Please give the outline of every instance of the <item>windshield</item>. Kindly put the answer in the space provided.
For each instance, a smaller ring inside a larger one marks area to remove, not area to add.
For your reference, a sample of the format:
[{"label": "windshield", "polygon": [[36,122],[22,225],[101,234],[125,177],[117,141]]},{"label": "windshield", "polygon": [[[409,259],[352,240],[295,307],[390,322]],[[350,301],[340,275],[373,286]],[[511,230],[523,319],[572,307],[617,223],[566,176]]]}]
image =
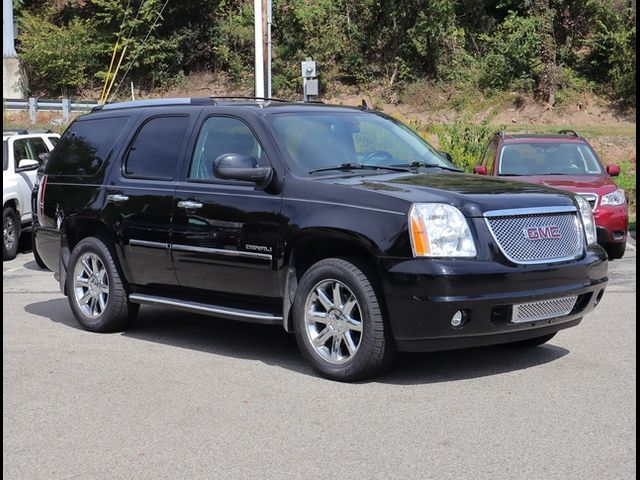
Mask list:
[{"label": "windshield", "polygon": [[268,118],[279,143],[288,154],[290,167],[298,176],[307,176],[321,174],[335,174],[328,167],[365,165],[384,167],[438,166],[447,169],[455,169],[455,167],[419,136],[407,127],[395,120],[374,114],[361,112],[337,113],[299,113],[270,115]]},{"label": "windshield", "polygon": [[539,142],[510,144],[504,146],[501,152],[499,166],[499,175],[597,175],[602,174],[602,169],[592,150],[588,145],[579,143],[561,142],[540,143]]}]

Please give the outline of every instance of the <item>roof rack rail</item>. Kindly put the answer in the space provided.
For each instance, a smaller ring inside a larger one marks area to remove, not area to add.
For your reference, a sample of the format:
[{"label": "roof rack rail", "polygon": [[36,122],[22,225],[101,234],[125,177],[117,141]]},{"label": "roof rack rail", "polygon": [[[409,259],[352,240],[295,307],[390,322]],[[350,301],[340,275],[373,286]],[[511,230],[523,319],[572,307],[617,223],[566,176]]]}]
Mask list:
[{"label": "roof rack rail", "polygon": [[580,135],[574,130],[568,129],[564,129],[557,132],[560,134],[566,134],[571,135],[576,137],[580,137]]},{"label": "roof rack rail", "polygon": [[210,97],[178,97],[174,98],[149,99],[123,102],[117,102],[94,106],[91,111],[108,110],[113,110],[138,107],[159,106],[188,105],[188,104],[203,105],[209,104],[214,105],[216,104],[215,100]]},{"label": "roof rack rail", "polygon": [[243,96],[211,96],[212,99],[217,100],[232,100],[236,99],[243,100],[258,100],[278,102],[285,102],[287,103],[292,101],[290,100],[283,99],[267,97]]}]

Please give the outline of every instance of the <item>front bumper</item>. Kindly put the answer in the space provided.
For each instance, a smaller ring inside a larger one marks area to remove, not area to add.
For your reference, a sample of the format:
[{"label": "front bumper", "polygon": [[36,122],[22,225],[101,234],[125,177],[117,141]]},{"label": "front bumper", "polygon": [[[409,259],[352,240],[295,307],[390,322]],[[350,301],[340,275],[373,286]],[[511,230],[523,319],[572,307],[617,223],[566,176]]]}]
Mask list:
[{"label": "front bumper", "polygon": [[[409,351],[434,351],[513,342],[546,335],[578,324],[584,315],[591,311],[601,299],[607,284],[607,255],[599,246],[590,247],[582,260],[550,265],[504,265],[494,261],[455,259],[414,259],[380,258],[379,263],[387,312],[392,332],[400,350]],[[577,295],[577,301],[570,313],[560,317],[522,323],[510,322],[513,305]],[[461,309],[464,313],[464,324],[458,328],[451,325],[451,317]]]},{"label": "front bumper", "polygon": [[621,243],[626,242],[629,218],[627,204],[619,206],[605,206],[596,208],[594,212],[594,218],[596,222],[598,241],[601,245],[612,243]]}]

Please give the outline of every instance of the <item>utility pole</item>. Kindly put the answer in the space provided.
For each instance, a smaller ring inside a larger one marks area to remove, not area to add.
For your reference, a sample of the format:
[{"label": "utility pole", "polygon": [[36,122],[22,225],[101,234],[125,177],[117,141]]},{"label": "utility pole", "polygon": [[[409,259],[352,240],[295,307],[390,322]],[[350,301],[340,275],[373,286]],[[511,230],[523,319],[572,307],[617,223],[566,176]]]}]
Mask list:
[{"label": "utility pole", "polygon": [[13,4],[12,0],[3,0],[3,98],[12,98],[17,99],[25,97],[24,90],[23,79],[21,74],[19,62],[15,49],[15,38],[13,14]]},{"label": "utility pole", "polygon": [[255,62],[255,97],[271,97],[271,17],[272,11],[271,0],[254,0],[254,18]]}]

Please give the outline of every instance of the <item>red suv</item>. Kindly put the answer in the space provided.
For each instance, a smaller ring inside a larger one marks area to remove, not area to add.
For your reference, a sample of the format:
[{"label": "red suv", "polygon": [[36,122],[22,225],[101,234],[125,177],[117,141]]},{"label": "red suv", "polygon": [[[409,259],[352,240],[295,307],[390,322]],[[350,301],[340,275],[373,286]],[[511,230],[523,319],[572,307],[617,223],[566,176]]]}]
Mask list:
[{"label": "red suv", "polygon": [[610,178],[619,175],[619,165],[611,164],[604,167],[591,145],[582,137],[572,130],[564,130],[557,134],[506,134],[502,132],[497,133],[485,149],[481,164],[473,168],[475,174],[508,177],[526,182],[544,185],[569,191],[582,195],[592,206],[597,226],[598,241],[606,250],[611,259],[621,258],[625,251],[628,226],[628,208],[624,192]]}]

